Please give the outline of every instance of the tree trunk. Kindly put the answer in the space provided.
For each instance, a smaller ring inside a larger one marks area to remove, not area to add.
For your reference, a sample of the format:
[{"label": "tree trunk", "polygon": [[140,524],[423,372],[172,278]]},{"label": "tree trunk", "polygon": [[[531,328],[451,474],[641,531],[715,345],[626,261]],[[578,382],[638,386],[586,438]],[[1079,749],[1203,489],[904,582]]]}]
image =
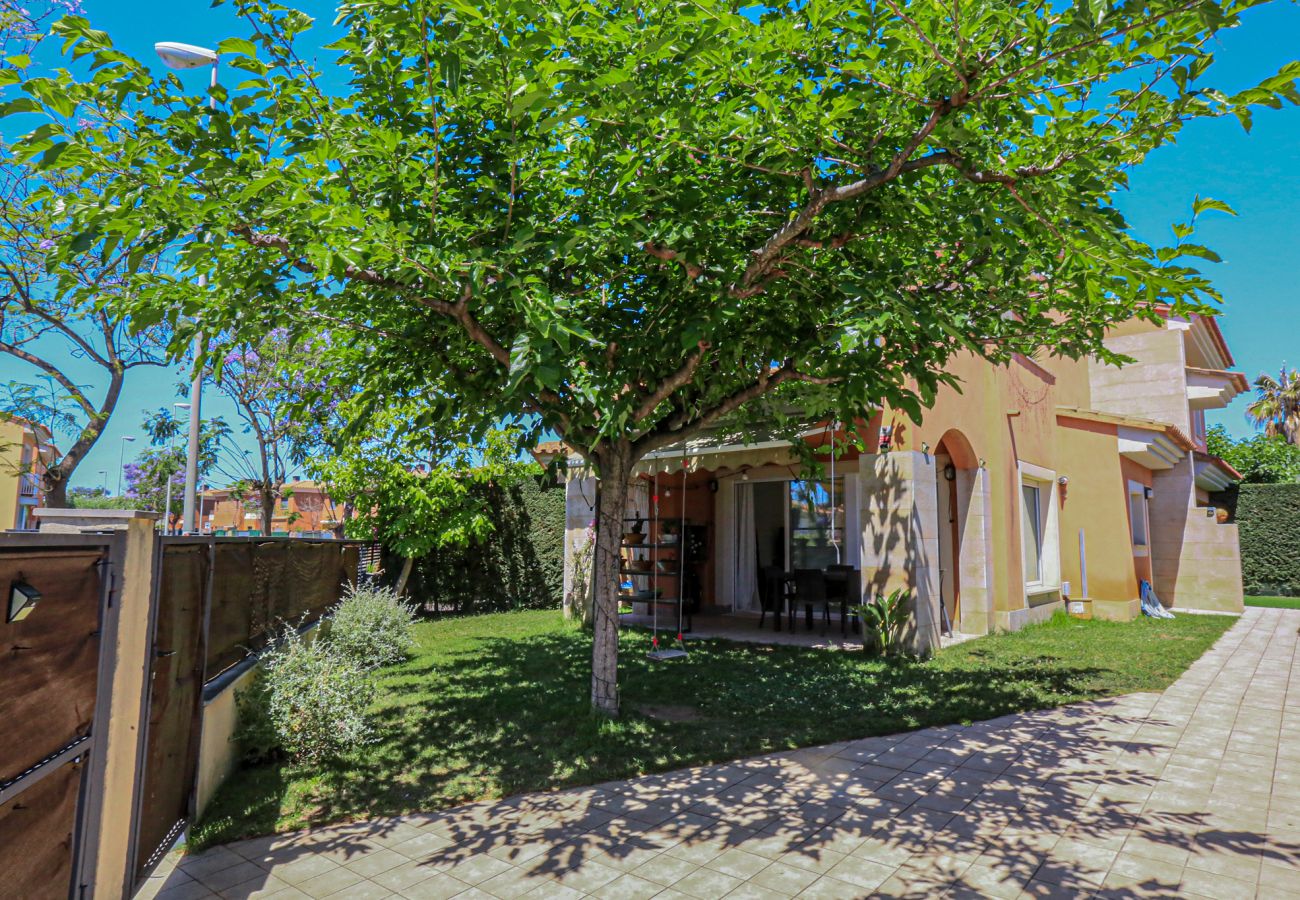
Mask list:
[{"label": "tree trunk", "polygon": [[617,716],[619,711],[617,676],[618,638],[618,595],[621,539],[628,483],[632,470],[632,455],[628,447],[616,447],[601,456],[600,464],[594,561],[594,590],[592,672],[591,693],[593,709],[606,715]]},{"label": "tree trunk", "polygon": [[262,523],[263,536],[269,536],[272,534],[275,499],[274,493],[268,481],[263,484],[261,491]]},{"label": "tree trunk", "polygon": [[400,597],[404,595],[407,584],[413,568],[414,556],[409,556],[404,559],[403,565],[394,589],[395,593]]},{"label": "tree trunk", "polygon": [[124,380],[124,371],[113,368],[110,372],[109,386],[97,413],[91,416],[72,446],[46,473],[42,485],[45,492],[44,505],[49,508],[68,508],[67,493],[70,479],[79,464],[91,450],[102,434],[119,400]]}]

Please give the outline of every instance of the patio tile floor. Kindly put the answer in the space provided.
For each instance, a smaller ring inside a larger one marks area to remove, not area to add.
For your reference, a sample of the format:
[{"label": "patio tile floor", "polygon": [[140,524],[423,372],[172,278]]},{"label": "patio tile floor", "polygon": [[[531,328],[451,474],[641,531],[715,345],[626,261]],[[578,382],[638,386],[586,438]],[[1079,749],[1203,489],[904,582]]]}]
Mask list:
[{"label": "patio tile floor", "polygon": [[1300,611],[1249,607],[1239,622],[1163,694],[1137,694],[982,722],[812,748],[557,793],[528,795],[440,812],[249,840],[188,857],[170,857],[137,893],[138,900],[352,898],[600,897],[604,898],[825,897],[1300,897]]}]

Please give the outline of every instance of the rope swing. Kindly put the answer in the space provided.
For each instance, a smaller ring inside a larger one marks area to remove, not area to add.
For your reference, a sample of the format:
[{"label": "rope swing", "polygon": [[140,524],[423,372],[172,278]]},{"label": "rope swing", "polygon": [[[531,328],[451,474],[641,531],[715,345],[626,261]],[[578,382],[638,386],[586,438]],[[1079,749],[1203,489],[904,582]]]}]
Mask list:
[{"label": "rope swing", "polygon": [[835,550],[835,560],[837,565],[842,564],[841,553],[841,542],[837,536],[836,525],[836,488],[835,484],[836,470],[835,437],[838,423],[832,420],[830,439],[831,456],[830,463],[830,542]]}]

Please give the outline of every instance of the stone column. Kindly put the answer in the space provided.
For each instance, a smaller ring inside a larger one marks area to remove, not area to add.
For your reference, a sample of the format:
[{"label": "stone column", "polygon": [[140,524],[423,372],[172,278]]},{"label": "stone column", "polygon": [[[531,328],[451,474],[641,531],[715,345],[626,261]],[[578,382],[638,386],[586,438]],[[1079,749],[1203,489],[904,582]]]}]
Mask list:
[{"label": "stone column", "polygon": [[862,540],[861,565],[864,590],[871,594],[886,593],[902,587],[914,592],[913,618],[904,633],[904,643],[914,652],[927,656],[939,647],[939,523],[934,457],[915,451],[897,451],[861,457],[858,481]]},{"label": "stone column", "polygon": [[566,509],[563,578],[564,611],[566,616],[578,615],[582,604],[580,600],[577,609],[571,608],[571,593],[573,588],[575,559],[583,550],[588,541],[588,530],[595,518],[595,505],[597,480],[594,476],[576,471],[570,473],[565,485],[566,495]]},{"label": "stone column", "polygon": [[994,592],[991,553],[992,539],[991,499],[988,472],[984,468],[958,469],[956,475],[960,545],[958,564],[960,592],[959,620],[955,625],[959,631],[969,634],[987,634],[994,628],[993,596]]}]

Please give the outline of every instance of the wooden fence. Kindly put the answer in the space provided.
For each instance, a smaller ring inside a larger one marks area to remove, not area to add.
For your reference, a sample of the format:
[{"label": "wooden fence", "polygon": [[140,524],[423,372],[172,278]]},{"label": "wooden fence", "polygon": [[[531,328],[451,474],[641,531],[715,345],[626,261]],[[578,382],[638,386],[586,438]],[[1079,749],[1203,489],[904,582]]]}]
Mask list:
[{"label": "wooden fence", "polygon": [[[0,659],[4,688],[0,698],[0,870],[0,896],[65,898],[86,896],[99,883],[101,895],[129,896],[193,818],[204,723],[205,689],[249,666],[278,628],[320,618],[358,576],[359,546],[329,539],[172,537],[138,540],[131,553],[149,555],[140,571],[153,572],[137,620],[123,622],[122,630],[146,628],[147,639],[117,641],[118,613],[113,598],[130,566],[124,534],[52,535],[0,535]],[[130,827],[110,855],[122,882],[119,890],[105,889],[95,870],[100,835],[122,831],[99,814],[106,770],[104,756],[110,711],[134,743],[128,757],[115,756],[114,772],[134,767],[134,778],[126,777]],[[41,597],[28,616],[9,622],[9,596],[19,583],[35,589]],[[135,685],[136,703],[120,705],[123,683]],[[119,705],[140,717],[135,726],[120,720]],[[136,680],[124,682],[120,673],[133,671]]]},{"label": "wooden fence", "polygon": [[[102,667],[112,661],[100,658],[106,630],[111,632],[110,573],[113,561],[120,561],[120,543],[102,536],[86,537],[61,536],[38,545],[23,542],[0,544],[0,602],[0,724],[0,895],[27,898],[67,898],[85,879],[76,850],[99,799],[92,753],[102,745],[97,724],[108,719],[98,691]],[[40,596],[25,615],[10,601],[19,586],[36,592]]]}]

